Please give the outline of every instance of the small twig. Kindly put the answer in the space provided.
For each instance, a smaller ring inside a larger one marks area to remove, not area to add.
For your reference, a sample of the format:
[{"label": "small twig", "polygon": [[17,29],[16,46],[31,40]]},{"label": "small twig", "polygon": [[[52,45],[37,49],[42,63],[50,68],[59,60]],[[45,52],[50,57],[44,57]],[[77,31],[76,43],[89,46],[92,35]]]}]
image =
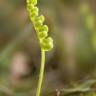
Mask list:
[{"label": "small twig", "polygon": [[70,94],[73,94],[78,93],[76,94],[82,93],[83,94],[89,92],[96,92],[96,88],[81,88],[83,89],[79,88],[71,88],[65,89],[67,88],[63,89],[59,89],[61,90],[56,89],[55,91],[52,91],[47,94],[49,96],[54,96],[54,94],[57,94],[55,96],[62,96]]},{"label": "small twig", "polygon": [[56,96],[60,96],[60,92],[61,93],[57,88],[56,90]]}]

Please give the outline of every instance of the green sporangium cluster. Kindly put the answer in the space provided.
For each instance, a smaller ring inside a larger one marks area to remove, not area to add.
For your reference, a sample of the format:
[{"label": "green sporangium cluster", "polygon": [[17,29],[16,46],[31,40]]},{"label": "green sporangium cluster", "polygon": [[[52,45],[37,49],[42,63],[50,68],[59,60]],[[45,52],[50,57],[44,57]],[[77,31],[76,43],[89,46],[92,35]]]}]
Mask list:
[{"label": "green sporangium cluster", "polygon": [[27,9],[29,13],[30,18],[33,24],[35,30],[38,38],[40,42],[40,46],[43,51],[50,51],[53,47],[53,39],[50,37],[48,37],[48,26],[43,24],[45,19],[43,15],[40,15],[39,17],[39,10],[37,6],[36,8],[37,2],[37,0],[27,0]]}]

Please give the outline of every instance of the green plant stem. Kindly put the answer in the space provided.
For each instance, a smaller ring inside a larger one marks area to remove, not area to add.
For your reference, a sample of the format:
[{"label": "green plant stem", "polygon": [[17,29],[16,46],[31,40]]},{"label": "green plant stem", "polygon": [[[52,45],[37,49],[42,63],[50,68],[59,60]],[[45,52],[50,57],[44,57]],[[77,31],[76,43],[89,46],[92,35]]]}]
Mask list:
[{"label": "green plant stem", "polygon": [[38,83],[37,89],[36,96],[40,96],[42,84],[44,73],[45,61],[45,51],[41,49],[41,62],[40,73]]}]

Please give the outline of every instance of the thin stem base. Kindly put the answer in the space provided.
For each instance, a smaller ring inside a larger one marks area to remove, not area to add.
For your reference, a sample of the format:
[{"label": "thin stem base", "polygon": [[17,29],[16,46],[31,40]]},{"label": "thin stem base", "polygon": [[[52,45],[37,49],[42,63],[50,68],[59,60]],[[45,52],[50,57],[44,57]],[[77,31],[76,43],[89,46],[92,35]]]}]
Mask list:
[{"label": "thin stem base", "polygon": [[45,51],[43,50],[41,50],[41,62],[40,73],[38,83],[37,89],[36,96],[40,96],[42,85],[44,74],[45,61]]}]

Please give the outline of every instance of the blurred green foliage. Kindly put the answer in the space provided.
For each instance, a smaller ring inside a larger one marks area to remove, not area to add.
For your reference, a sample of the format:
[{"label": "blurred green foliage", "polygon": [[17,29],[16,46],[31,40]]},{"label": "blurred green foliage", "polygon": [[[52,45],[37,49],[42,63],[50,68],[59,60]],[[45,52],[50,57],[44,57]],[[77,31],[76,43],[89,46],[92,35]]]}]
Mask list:
[{"label": "blurred green foliage", "polygon": [[[54,91],[57,89],[61,91],[62,91],[60,96],[95,96],[96,94],[95,90],[93,91],[92,89],[96,89],[96,81],[95,83],[96,77],[96,28],[95,30],[96,24],[96,14],[95,16],[96,11],[95,0],[86,0],[85,2],[80,0],[50,0],[41,0],[37,1],[39,2],[38,6],[40,7],[40,12],[43,13],[46,19],[45,24],[49,25],[49,34],[53,37],[55,46],[54,45],[54,49],[50,52],[46,54],[47,59],[46,61],[45,74],[45,78],[43,84],[42,92],[42,96],[56,96],[58,92]],[[40,66],[40,49],[38,45],[39,45],[35,36],[35,33],[30,22],[26,8],[26,5],[25,0],[0,0],[0,96],[34,96],[35,94],[37,84],[39,68]],[[19,52],[23,53],[28,56],[28,65],[29,67],[27,75],[21,76],[16,85],[12,83],[11,78],[11,72],[12,62],[14,55]],[[71,88],[73,92],[68,92],[68,94],[64,94],[66,93],[63,89],[69,89]],[[80,89],[86,88],[84,87],[89,88],[88,91],[84,92]]]}]

